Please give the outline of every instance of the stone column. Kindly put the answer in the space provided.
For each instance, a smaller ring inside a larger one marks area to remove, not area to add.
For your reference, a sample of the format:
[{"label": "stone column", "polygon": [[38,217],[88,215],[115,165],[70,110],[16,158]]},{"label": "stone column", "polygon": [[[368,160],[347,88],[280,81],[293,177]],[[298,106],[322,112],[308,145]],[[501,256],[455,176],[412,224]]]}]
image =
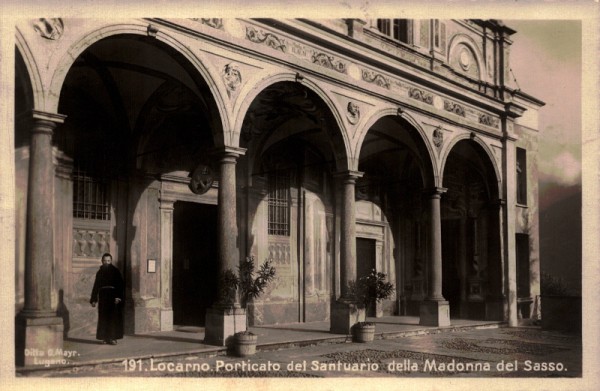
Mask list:
[{"label": "stone column", "polygon": [[161,254],[161,263],[160,267],[161,277],[161,304],[160,327],[160,331],[173,331],[173,325],[172,290],[172,277],[173,237],[173,222],[174,200],[161,198],[160,203],[160,223],[161,237],[160,235],[161,244],[160,248]]},{"label": "stone column", "polygon": [[341,213],[340,258],[340,288],[341,296],[337,301],[332,303],[331,314],[331,323],[330,328],[332,333],[349,334],[353,325],[358,322],[365,320],[365,310],[357,306],[348,289],[348,283],[357,279],[356,241],[355,198],[355,185],[358,178],[362,177],[363,173],[356,171],[346,171],[337,174],[336,177],[341,181],[341,200],[342,204]]},{"label": "stone column", "polygon": [[[240,255],[237,246],[238,237],[237,233],[236,184],[236,164],[238,157],[245,153],[245,149],[230,147],[225,147],[215,152],[215,155],[219,161],[219,173],[218,208],[217,212],[218,268],[220,274],[229,269],[237,273]],[[231,337],[238,331],[244,331],[246,327],[245,310],[240,307],[237,294],[233,303],[227,303],[220,297],[217,303],[207,310],[205,330],[205,342],[211,344],[222,346],[226,345]]]},{"label": "stone column", "polygon": [[27,204],[26,257],[25,264],[25,300],[24,307],[16,318],[16,365],[32,365],[37,351],[45,352],[49,349],[63,349],[63,323],[61,318],[56,316],[56,312],[52,309],[51,300],[53,273],[54,245],[54,207],[53,203],[54,191],[54,168],[52,152],[52,139],[53,131],[57,125],[62,123],[66,117],[58,114],[33,111],[34,124],[31,134]]},{"label": "stone column", "polygon": [[427,297],[422,303],[420,307],[420,324],[428,326],[450,326],[449,304],[444,298],[442,294],[442,248],[441,225],[440,200],[442,194],[447,190],[444,188],[434,188],[429,192],[429,242],[428,240],[429,249],[428,288]]},{"label": "stone column", "polygon": [[506,298],[503,291],[502,242],[502,219],[504,200],[499,200],[490,204],[489,209],[488,260],[488,281],[489,287],[486,299],[486,320],[496,320],[500,321],[505,320],[508,310]]}]

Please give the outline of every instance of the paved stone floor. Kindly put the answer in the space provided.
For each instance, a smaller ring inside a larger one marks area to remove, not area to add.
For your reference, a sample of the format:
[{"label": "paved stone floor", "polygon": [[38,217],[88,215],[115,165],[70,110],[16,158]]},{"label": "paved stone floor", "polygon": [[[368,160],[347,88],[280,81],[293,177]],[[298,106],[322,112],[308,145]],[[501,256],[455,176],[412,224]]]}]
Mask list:
[{"label": "paved stone floor", "polygon": [[218,354],[208,356],[195,354],[124,361],[119,363],[102,363],[78,367],[24,373],[19,376],[46,377],[79,377],[102,376],[137,377],[303,377],[327,378],[356,377],[370,378],[399,377],[407,378],[478,377],[568,377],[580,377],[582,373],[582,345],[580,336],[543,331],[537,328],[506,328],[502,327],[459,331],[444,333],[378,339],[370,343],[321,343],[311,346],[260,351],[255,355],[248,358],[239,358]]}]

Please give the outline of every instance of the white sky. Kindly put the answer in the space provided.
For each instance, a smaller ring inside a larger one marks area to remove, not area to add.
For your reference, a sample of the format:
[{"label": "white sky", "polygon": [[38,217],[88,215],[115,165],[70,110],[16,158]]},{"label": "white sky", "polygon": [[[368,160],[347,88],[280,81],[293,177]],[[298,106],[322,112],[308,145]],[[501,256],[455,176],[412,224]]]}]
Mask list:
[{"label": "white sky", "polygon": [[521,90],[547,103],[540,111],[540,133],[539,141],[540,159],[538,165],[540,173],[540,180],[556,182],[563,185],[572,185],[581,182],[581,84],[582,54],[581,21],[559,21],[561,20],[527,21],[503,20],[507,25],[518,31],[513,37],[514,42],[511,52],[511,66]]}]

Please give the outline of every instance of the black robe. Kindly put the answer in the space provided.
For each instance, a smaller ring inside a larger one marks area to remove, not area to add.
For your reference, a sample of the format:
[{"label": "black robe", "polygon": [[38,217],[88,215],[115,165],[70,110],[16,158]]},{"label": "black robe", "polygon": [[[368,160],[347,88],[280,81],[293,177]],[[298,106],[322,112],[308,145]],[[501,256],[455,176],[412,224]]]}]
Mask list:
[{"label": "black robe", "polygon": [[[123,318],[122,314],[123,300],[123,279],[118,269],[111,264],[101,266],[96,276],[90,300],[90,303],[98,303],[98,320],[96,338],[103,341],[121,339],[123,336]],[[115,304],[115,298],[121,299],[120,304]]]}]

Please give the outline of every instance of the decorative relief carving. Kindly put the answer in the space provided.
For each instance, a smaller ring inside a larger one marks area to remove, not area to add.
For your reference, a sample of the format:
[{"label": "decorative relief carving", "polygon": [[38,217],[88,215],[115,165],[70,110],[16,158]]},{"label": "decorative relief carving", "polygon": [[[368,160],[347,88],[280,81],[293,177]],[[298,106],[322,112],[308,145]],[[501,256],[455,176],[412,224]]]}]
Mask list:
[{"label": "decorative relief carving", "polygon": [[64,26],[63,22],[61,18],[40,18],[34,22],[33,25],[34,30],[42,37],[51,40],[56,40],[60,38],[64,30]]},{"label": "decorative relief carving", "polygon": [[257,29],[251,26],[246,26],[246,38],[251,41],[255,43],[263,43],[268,46],[274,49],[279,50],[285,53],[286,51],[286,45],[284,40],[269,32],[265,32]]},{"label": "decorative relief carving", "polygon": [[492,116],[487,114],[480,114],[479,117],[479,123],[488,126],[492,127],[497,128],[499,122],[498,118]]},{"label": "decorative relief carving", "polygon": [[201,22],[201,23],[209,26],[210,27],[217,29],[223,29],[223,19],[221,18],[192,18],[192,20]]},{"label": "decorative relief carving", "polygon": [[363,69],[362,72],[362,79],[367,82],[372,83],[384,88],[388,89],[390,88],[390,84],[388,80],[383,76],[374,72],[367,70]]},{"label": "decorative relief carving", "polygon": [[332,69],[341,73],[346,73],[347,69],[345,64],[341,61],[337,60],[332,56],[330,56],[324,53],[313,53],[312,58],[312,62],[316,64],[320,65],[329,69]]},{"label": "decorative relief carving", "polygon": [[360,110],[359,106],[352,102],[349,102],[347,108],[347,118],[349,122],[353,125],[355,125],[360,119]]},{"label": "decorative relief carving", "polygon": [[290,246],[289,242],[286,243],[278,241],[269,241],[268,247],[269,255],[268,259],[273,260],[275,265],[291,265],[291,253]]},{"label": "decorative relief carving", "polygon": [[443,144],[444,138],[444,132],[442,127],[440,126],[439,126],[433,130],[433,142],[435,146],[439,149],[440,149]]},{"label": "decorative relief carving", "polygon": [[308,50],[305,46],[300,44],[296,42],[291,42],[291,53],[295,54],[295,55],[303,57],[307,57],[308,55]]},{"label": "decorative relief carving", "polygon": [[234,62],[229,64],[225,65],[222,73],[222,77],[226,87],[229,97],[233,96],[232,95],[242,83],[242,77],[238,67]]},{"label": "decorative relief carving", "polygon": [[458,60],[459,64],[464,71],[468,71],[471,65],[471,58],[470,54],[466,48],[462,48],[458,56]]},{"label": "decorative relief carving", "polygon": [[189,186],[192,192],[196,194],[203,194],[207,192],[211,187],[214,182],[214,175],[212,169],[208,166],[204,164],[200,164],[192,173],[190,182]]},{"label": "decorative relief carving", "polygon": [[110,235],[108,230],[99,230],[77,229],[73,229],[73,257],[95,258],[99,259],[103,253],[111,251],[109,243]]},{"label": "decorative relief carving", "polygon": [[460,116],[465,117],[465,110],[462,105],[456,103],[448,100],[444,100],[444,108],[445,110],[453,113]]},{"label": "decorative relief carving", "polygon": [[434,98],[432,94],[423,90],[416,88],[413,87],[409,89],[408,93],[411,98],[422,101],[423,102],[429,104],[433,104],[433,100]]}]

